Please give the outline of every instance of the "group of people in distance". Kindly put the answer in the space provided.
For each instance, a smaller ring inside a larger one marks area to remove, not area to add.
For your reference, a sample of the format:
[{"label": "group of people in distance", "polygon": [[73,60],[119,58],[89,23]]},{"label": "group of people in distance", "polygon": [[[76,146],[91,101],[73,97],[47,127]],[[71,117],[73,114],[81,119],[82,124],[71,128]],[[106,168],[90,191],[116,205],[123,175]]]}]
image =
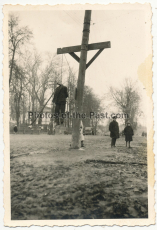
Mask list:
[{"label": "group of people in distance", "polygon": [[[119,126],[117,120],[116,122],[117,117],[115,115],[113,118],[113,121],[110,123],[109,128],[111,140],[111,148],[113,147],[117,147],[115,146],[116,142],[116,139],[119,138]],[[134,134],[133,130],[131,126],[130,122],[127,122],[127,126],[124,128],[124,132],[126,144],[126,148],[128,143],[129,147],[130,148],[131,148],[130,143],[133,140],[132,137]],[[83,124],[81,120],[80,125],[80,135],[81,147],[84,147],[84,141],[83,128]]]},{"label": "group of people in distance", "polygon": [[[117,117],[115,115],[113,118],[113,121],[110,123],[109,128],[111,140],[111,147],[117,147],[115,146],[116,142],[116,139],[119,138],[119,126],[117,120],[116,122]],[[126,148],[128,143],[129,144],[129,148],[131,147],[130,144],[131,140],[132,142],[132,137],[134,134],[133,130],[131,126],[130,122],[127,122],[127,126],[124,128],[124,132],[126,144]]]},{"label": "group of people in distance", "polygon": [[[109,128],[111,140],[111,148],[113,147],[117,147],[115,146],[116,142],[116,139],[119,138],[119,126],[117,120],[116,122],[117,117],[115,115],[113,118],[113,121],[110,123]],[[126,148],[128,143],[129,147],[130,148],[131,148],[130,143],[133,140],[132,137],[134,134],[133,130],[131,126],[130,122],[127,122],[127,126],[124,128],[124,132],[126,144]],[[84,141],[83,128],[83,124],[81,120],[80,125],[80,135],[81,147],[84,147]]]}]

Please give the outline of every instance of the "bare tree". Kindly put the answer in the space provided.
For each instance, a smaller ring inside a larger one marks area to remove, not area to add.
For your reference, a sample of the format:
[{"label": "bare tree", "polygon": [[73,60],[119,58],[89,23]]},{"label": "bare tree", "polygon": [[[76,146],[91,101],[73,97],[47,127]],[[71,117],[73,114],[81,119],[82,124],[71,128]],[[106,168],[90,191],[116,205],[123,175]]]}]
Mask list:
[{"label": "bare tree", "polygon": [[136,82],[132,82],[130,79],[126,78],[124,82],[124,84],[121,89],[117,89],[112,87],[110,89],[110,93],[113,99],[114,99],[115,105],[119,108],[122,113],[126,114],[125,119],[125,125],[128,120],[129,120],[136,129],[136,118],[139,111],[140,96],[136,88]]},{"label": "bare tree", "polygon": [[8,34],[9,32],[9,59],[10,57],[9,64],[10,69],[9,80],[9,86],[10,84],[12,79],[12,75],[13,69],[15,62],[15,56],[17,52],[20,52],[20,47],[30,40],[31,39],[33,35],[32,32],[27,26],[19,28],[19,20],[18,16],[13,15],[15,14],[10,14],[9,17],[8,25],[9,29]]},{"label": "bare tree", "polygon": [[[34,115],[35,109],[35,101],[36,103],[36,109],[39,113],[44,107],[44,106],[46,98],[46,93],[49,88],[50,92],[56,90],[54,89],[56,88],[52,89],[52,85],[54,86],[57,81],[59,75],[57,71],[58,64],[56,63],[55,56],[49,56],[49,60],[45,58],[45,64],[43,61],[40,54],[39,54],[35,49],[33,53],[27,52],[27,57],[25,61],[25,73],[27,77],[26,87],[31,97],[31,110]],[[43,118],[39,117],[38,121],[38,125],[42,123],[42,119]],[[34,116],[32,116],[32,121],[34,121]]]},{"label": "bare tree", "polygon": [[13,74],[14,76],[10,93],[11,93],[11,98],[14,100],[10,100],[11,108],[11,112],[15,113],[15,117],[17,125],[18,127],[19,125],[19,121],[21,113],[21,104],[22,98],[24,95],[24,80],[23,71],[21,67],[16,65],[14,65],[14,69]]},{"label": "bare tree", "polygon": [[30,108],[32,113],[33,113],[32,117],[32,121],[34,120],[35,108],[35,103],[37,100],[37,96],[39,88],[39,77],[41,73],[40,66],[42,62],[40,54],[39,54],[35,49],[33,53],[27,52],[24,63],[25,63],[24,65],[25,83],[25,87],[27,90],[30,96],[31,100],[31,106]]},{"label": "bare tree", "polygon": [[[85,127],[86,126],[90,126],[90,122],[92,122],[92,127],[93,127],[95,131],[95,135],[96,133],[97,126],[99,121],[98,114],[103,111],[102,105],[101,104],[101,100],[98,96],[94,94],[93,90],[89,86],[85,86],[84,91],[84,96],[83,111],[89,118],[89,119],[85,119],[83,122]],[[90,114],[92,112],[94,112],[95,116],[90,119]]]}]

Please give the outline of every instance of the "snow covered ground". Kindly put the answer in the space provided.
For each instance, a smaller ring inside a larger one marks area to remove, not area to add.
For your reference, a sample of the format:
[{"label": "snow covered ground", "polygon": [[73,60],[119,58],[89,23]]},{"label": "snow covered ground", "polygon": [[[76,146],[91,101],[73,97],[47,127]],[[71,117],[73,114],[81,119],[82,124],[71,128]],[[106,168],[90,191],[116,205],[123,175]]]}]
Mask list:
[{"label": "snow covered ground", "polygon": [[124,136],[117,140],[117,148],[110,148],[110,137],[106,136],[85,136],[85,151],[75,150],[69,150],[71,135],[61,135],[20,135],[10,135],[11,143],[10,153],[11,177],[11,217],[13,220],[52,219],[89,219],[122,218],[148,218],[147,183],[147,145],[145,137],[136,137],[131,144],[131,150],[125,147]]}]

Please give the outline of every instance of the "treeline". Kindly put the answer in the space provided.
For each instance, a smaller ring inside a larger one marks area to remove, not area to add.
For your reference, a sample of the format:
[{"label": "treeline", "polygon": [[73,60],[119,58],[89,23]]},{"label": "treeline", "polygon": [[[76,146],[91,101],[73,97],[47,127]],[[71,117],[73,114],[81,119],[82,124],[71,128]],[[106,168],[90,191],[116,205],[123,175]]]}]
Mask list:
[{"label": "treeline", "polygon": [[[33,44],[33,32],[27,26],[21,27],[19,17],[14,14],[10,14],[8,22],[9,50],[9,76],[10,98],[10,117],[11,121],[16,121],[17,125],[26,123],[28,118],[27,113],[29,111],[33,112],[38,111],[37,112],[41,111],[47,100],[57,87],[57,81],[62,79],[62,83],[68,87],[69,96],[67,100],[67,111],[71,113],[75,111],[75,89],[77,86],[77,77],[76,72],[70,66],[66,59],[65,61],[59,56],[49,53],[39,53]],[[136,129],[138,117],[140,117],[140,99],[139,92],[136,85],[136,82],[133,82],[129,79],[125,79],[123,84],[119,89],[115,87],[111,87],[109,91],[110,99],[109,97],[105,98],[106,104],[111,100],[112,105],[108,107],[114,106],[114,109],[118,108],[118,111],[128,115],[129,118],[124,120],[125,125],[128,119]],[[96,113],[103,112],[102,101],[98,98],[90,87],[85,86],[84,91],[84,95],[83,112],[87,114],[87,116],[92,112]],[[93,120],[88,119],[84,119],[84,125],[97,127],[98,119],[93,117]],[[38,119],[35,124],[42,124],[42,119]],[[50,103],[52,114],[54,111],[53,103]],[[32,121],[35,119],[32,115]],[[68,126],[72,123],[70,120]]]},{"label": "treeline", "polygon": [[[67,102],[67,110],[71,113],[75,111],[75,90],[77,83],[77,77],[75,72],[70,68],[68,63],[62,62],[59,56],[48,53],[43,55],[36,50],[33,45],[33,32],[27,26],[23,27],[19,27],[20,23],[19,17],[14,14],[10,14],[8,24],[9,46],[9,77],[10,99],[10,117],[11,121],[16,121],[17,126],[21,123],[23,124],[28,123],[27,111],[31,111],[32,112],[41,111],[43,107],[47,100],[50,96],[55,90],[57,86],[57,81],[62,79],[66,79],[65,82],[61,82],[68,87],[69,96]],[[90,87],[85,86],[84,97],[84,113],[88,113],[92,111],[97,112],[101,109],[101,102],[99,98],[95,95]],[[38,119],[35,124],[42,124],[42,119]],[[90,125],[90,120],[84,121],[86,126]],[[53,104],[54,103],[50,103],[52,112],[54,111]],[[35,119],[32,115],[32,121]]]},{"label": "treeline", "polygon": [[138,120],[139,120],[142,113],[141,109],[140,108],[140,102],[141,100],[140,93],[137,86],[137,82],[135,81],[133,81],[129,78],[125,78],[123,84],[120,89],[119,89],[115,87],[110,87],[109,93],[111,97],[114,102],[114,105],[119,109],[119,113],[120,112],[127,115],[124,120],[124,125],[126,125],[128,121],[130,122],[134,130],[135,129],[136,129],[138,124]]}]

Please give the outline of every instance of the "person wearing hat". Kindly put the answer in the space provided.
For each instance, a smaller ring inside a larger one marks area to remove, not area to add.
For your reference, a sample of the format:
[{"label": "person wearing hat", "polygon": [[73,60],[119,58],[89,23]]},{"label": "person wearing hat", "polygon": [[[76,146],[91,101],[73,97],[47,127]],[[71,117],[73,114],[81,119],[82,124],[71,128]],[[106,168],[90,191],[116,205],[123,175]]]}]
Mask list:
[{"label": "person wearing hat", "polygon": [[111,147],[115,147],[117,137],[118,139],[119,137],[119,126],[117,120],[116,122],[117,117],[115,116],[111,117],[113,118],[113,120],[110,124],[109,126],[110,136],[112,138],[111,141]]},{"label": "person wearing hat", "polygon": [[[61,84],[61,82],[56,83],[58,84],[58,86],[55,91],[53,99],[53,104],[54,102],[56,106],[55,107],[56,120],[56,124],[59,125],[59,117],[60,113],[63,114],[65,113],[66,98],[68,97],[67,87]],[[61,124],[63,124],[63,118],[61,118]]]},{"label": "person wearing hat", "polygon": [[127,125],[124,130],[125,139],[126,143],[126,148],[127,146],[128,141],[129,143],[129,149],[130,147],[130,142],[133,140],[132,137],[134,134],[133,130],[130,124],[130,122],[127,122]]}]

